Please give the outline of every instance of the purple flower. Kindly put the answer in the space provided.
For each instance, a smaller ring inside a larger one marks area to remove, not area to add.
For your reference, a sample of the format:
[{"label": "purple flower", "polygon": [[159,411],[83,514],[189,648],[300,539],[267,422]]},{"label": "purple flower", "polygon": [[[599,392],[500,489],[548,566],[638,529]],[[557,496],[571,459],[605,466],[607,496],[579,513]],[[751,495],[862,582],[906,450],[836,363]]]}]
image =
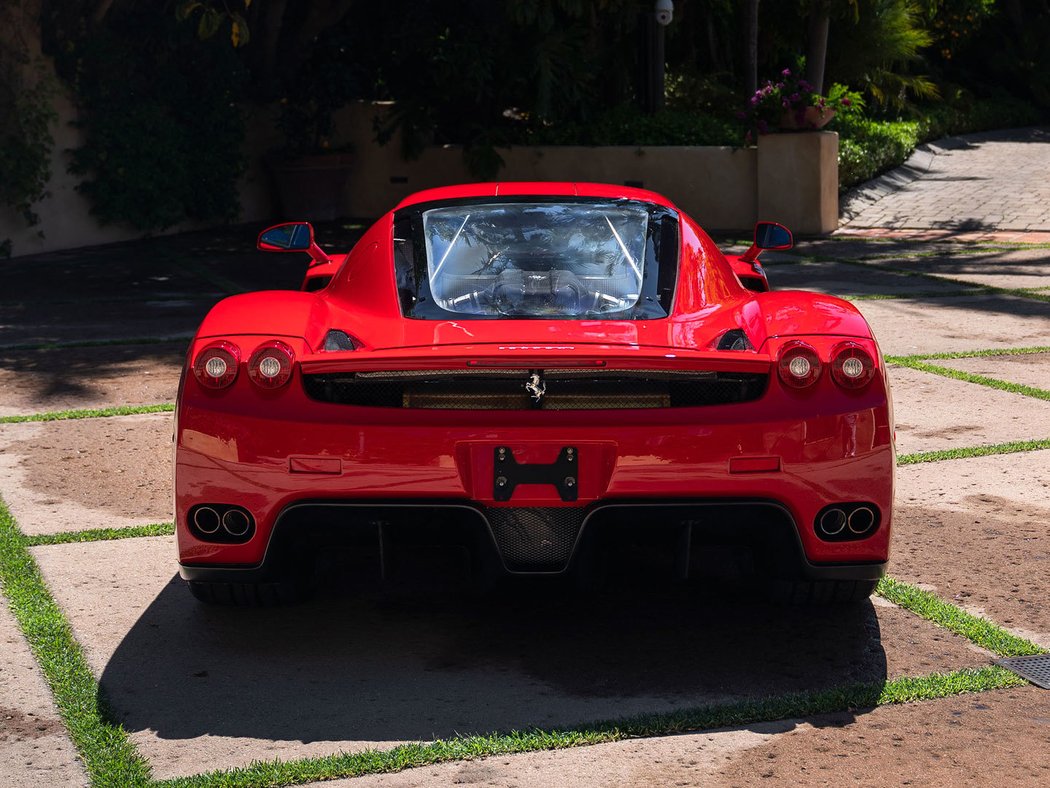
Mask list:
[{"label": "purple flower", "polygon": [[809,92],[813,90],[813,86],[807,81],[803,79],[799,81],[799,85],[802,90]]},{"label": "purple flower", "polygon": [[777,82],[776,88],[781,90],[785,87],[785,83],[781,82]]},{"label": "purple flower", "polygon": [[843,97],[841,100],[841,104],[844,106],[851,106],[852,101],[851,103],[850,99]]},{"label": "purple flower", "polygon": [[799,101],[801,97],[799,93],[795,91],[790,97],[790,101],[795,102]]},{"label": "purple flower", "polygon": [[791,76],[791,72],[790,69],[786,68],[781,72],[781,76],[786,78],[787,77]]},{"label": "purple flower", "polygon": [[760,97],[760,96],[756,94],[756,95],[751,97],[750,102],[751,106],[755,106],[759,103]]},{"label": "purple flower", "polygon": [[783,108],[787,108],[790,106],[790,102],[786,99],[782,99],[782,106]]},{"label": "purple flower", "polygon": [[772,85],[768,85],[762,89],[762,96],[770,96],[773,91]]}]

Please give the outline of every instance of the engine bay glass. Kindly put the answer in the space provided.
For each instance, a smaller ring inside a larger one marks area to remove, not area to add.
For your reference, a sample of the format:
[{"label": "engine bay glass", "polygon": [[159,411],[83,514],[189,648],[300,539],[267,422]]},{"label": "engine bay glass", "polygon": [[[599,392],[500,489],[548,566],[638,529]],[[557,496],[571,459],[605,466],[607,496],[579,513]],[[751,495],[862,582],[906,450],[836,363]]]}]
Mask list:
[{"label": "engine bay glass", "polygon": [[439,305],[449,311],[469,314],[589,316],[618,312],[634,307],[641,293],[649,213],[643,206],[622,205],[515,203],[507,204],[454,206],[427,210],[422,213],[430,289]]},{"label": "engine bay glass", "polygon": [[584,319],[601,316],[628,320],[665,316],[677,262],[677,221],[647,204],[623,200],[525,201],[518,200],[430,205],[401,218],[395,224],[395,261],[405,314],[409,317],[467,316],[475,318],[511,318]]}]

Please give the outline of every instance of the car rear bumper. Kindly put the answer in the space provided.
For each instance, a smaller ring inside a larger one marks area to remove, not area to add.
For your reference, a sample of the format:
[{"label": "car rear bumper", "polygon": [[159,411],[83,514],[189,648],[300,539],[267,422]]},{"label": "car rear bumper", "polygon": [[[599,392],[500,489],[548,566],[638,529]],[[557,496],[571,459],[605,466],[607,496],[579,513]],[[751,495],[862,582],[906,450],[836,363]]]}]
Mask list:
[{"label": "car rear bumper", "polygon": [[[574,510],[579,513],[581,534],[593,525],[594,514],[611,506],[707,507],[741,502],[778,507],[789,523],[805,575],[867,580],[879,576],[888,558],[892,516],[894,453],[886,394],[873,390],[868,395],[830,399],[822,408],[790,399],[698,408],[611,411],[525,412],[406,411],[321,404],[302,398],[296,408],[239,409],[203,398],[179,404],[175,461],[176,516],[179,559],[187,578],[210,572],[265,573],[276,524],[301,506],[461,507],[492,533],[491,514],[501,509]],[[187,522],[194,506],[206,503],[244,507],[256,520],[252,538],[241,544],[222,544],[199,538]],[[839,502],[864,502],[879,512],[880,525],[862,540],[830,541],[818,537],[813,522],[823,507]],[[569,447],[577,457],[572,499],[565,498],[564,480],[544,470],[535,484],[522,476],[509,499],[501,501],[499,449],[508,451],[518,466],[554,468]],[[651,515],[638,517],[638,529],[650,527]]]}]

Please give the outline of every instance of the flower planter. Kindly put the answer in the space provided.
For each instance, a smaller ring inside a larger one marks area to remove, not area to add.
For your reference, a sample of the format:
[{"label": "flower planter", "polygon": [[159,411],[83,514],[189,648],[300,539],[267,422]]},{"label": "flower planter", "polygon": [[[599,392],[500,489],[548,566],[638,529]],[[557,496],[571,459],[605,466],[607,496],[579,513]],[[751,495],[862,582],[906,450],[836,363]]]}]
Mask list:
[{"label": "flower planter", "polygon": [[827,107],[808,106],[799,111],[788,111],[783,114],[779,122],[779,129],[787,131],[808,131],[821,129],[835,117],[835,111]]}]

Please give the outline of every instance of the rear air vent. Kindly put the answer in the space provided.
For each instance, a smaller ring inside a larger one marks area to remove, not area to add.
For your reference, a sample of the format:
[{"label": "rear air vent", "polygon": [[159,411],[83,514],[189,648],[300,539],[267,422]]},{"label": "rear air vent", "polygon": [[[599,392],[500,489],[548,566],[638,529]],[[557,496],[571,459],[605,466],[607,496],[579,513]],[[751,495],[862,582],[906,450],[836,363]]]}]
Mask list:
[{"label": "rear air vent", "polygon": [[567,369],[528,370],[524,369],[468,369],[394,372],[370,372],[303,375],[305,390],[311,398],[325,402],[366,407],[460,410],[593,410],[691,407],[740,403],[757,399],[765,392],[768,375],[762,374],[684,371]]}]

